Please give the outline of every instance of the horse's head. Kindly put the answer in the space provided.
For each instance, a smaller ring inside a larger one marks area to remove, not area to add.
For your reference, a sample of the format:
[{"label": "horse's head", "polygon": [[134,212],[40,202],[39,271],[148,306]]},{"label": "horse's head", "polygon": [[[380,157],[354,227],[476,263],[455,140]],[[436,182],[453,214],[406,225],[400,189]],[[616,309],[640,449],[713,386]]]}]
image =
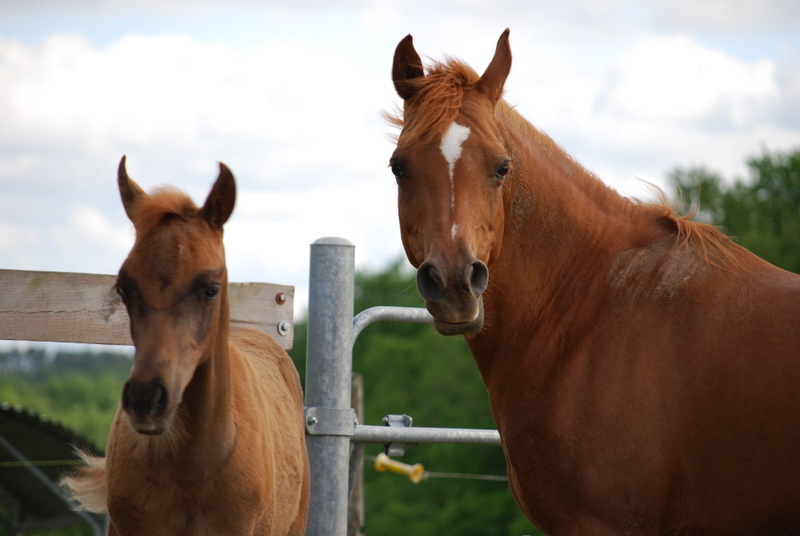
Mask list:
[{"label": "horse's head", "polygon": [[488,285],[489,267],[499,254],[504,225],[502,185],[512,165],[495,112],[512,61],[507,29],[498,40],[495,54],[484,74],[480,77],[466,65],[453,61],[446,64],[436,64],[426,76],[410,35],[400,42],[395,52],[392,72],[395,89],[404,101],[403,118],[396,121],[402,126],[396,149],[390,160],[391,169],[397,180],[399,213],[402,241],[409,260],[417,269],[417,286],[435,320],[435,328],[444,335],[467,334],[480,330],[483,324],[483,294]]},{"label": "horse's head", "polygon": [[118,274],[117,289],[127,308],[135,351],[134,366],[122,394],[122,406],[135,430],[145,434],[162,434],[169,429],[187,386],[198,368],[205,364],[219,344],[227,344],[226,332],[229,319],[227,295],[227,276],[222,237],[223,226],[232,212],[235,201],[235,183],[232,173],[220,163],[220,174],[203,207],[198,209],[187,196],[174,190],[162,189],[149,196],[127,175],[124,156],[119,166],[118,183],[124,207],[136,230],[136,243]]}]

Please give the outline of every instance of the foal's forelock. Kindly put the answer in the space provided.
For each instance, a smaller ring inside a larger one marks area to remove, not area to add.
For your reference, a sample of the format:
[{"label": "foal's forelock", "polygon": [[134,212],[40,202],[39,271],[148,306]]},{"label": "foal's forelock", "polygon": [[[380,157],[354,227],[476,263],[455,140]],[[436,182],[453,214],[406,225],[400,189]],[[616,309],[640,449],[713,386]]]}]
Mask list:
[{"label": "foal's forelock", "polygon": [[155,190],[152,194],[138,202],[135,206],[131,214],[138,241],[145,236],[158,225],[171,217],[176,217],[187,221],[197,217],[199,209],[187,195],[181,191],[170,187],[164,187]]}]

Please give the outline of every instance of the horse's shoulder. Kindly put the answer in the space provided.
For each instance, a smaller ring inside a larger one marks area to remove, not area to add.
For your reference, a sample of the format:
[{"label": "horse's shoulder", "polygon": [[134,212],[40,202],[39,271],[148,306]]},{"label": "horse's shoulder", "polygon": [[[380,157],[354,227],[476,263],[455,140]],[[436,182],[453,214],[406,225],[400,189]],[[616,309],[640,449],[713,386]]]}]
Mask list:
[{"label": "horse's shoulder", "polygon": [[244,352],[262,354],[277,359],[287,356],[285,351],[274,338],[255,328],[243,327],[231,327],[229,339],[237,348]]},{"label": "horse's shoulder", "polygon": [[299,375],[291,358],[274,338],[257,329],[245,327],[232,327],[230,333],[230,343],[235,347],[242,359],[248,362],[250,366],[276,381],[279,377],[288,388],[295,399],[302,401],[303,398]]},{"label": "horse's shoulder", "polygon": [[240,358],[248,362],[254,367],[261,369],[265,368],[279,370],[288,364],[293,366],[291,359],[287,353],[274,338],[257,329],[244,327],[231,328],[229,339],[233,359]]}]

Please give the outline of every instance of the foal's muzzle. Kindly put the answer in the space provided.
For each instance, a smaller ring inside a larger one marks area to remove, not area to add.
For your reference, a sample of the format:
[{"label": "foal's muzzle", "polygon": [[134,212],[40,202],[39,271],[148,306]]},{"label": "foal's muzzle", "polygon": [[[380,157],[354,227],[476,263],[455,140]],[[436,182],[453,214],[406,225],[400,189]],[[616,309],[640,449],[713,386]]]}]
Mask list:
[{"label": "foal's muzzle", "polygon": [[122,401],[122,408],[128,414],[131,424],[136,431],[140,433],[154,435],[164,433],[163,417],[168,405],[168,392],[163,383],[157,380],[148,381],[128,380],[123,388]]}]

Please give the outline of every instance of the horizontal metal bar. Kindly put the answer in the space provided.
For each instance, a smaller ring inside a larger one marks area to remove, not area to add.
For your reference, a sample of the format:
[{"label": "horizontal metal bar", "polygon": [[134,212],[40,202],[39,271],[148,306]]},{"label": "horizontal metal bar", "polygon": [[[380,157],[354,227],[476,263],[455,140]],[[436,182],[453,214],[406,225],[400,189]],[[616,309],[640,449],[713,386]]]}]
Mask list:
[{"label": "horizontal metal bar", "polygon": [[501,445],[500,437],[497,430],[420,427],[412,427],[406,428],[398,427],[363,425],[357,425],[351,438],[352,442],[385,444],[394,442],[409,443],[452,443],[486,445]]},{"label": "horizontal metal bar", "polygon": [[353,330],[352,341],[355,341],[363,329],[374,322],[383,321],[405,322],[412,323],[433,323],[433,318],[425,308],[400,307],[392,306],[376,306],[364,310],[354,317],[353,322]]}]

